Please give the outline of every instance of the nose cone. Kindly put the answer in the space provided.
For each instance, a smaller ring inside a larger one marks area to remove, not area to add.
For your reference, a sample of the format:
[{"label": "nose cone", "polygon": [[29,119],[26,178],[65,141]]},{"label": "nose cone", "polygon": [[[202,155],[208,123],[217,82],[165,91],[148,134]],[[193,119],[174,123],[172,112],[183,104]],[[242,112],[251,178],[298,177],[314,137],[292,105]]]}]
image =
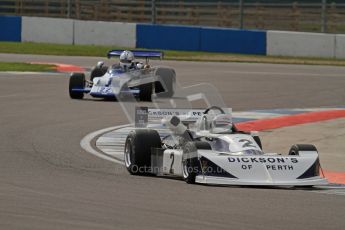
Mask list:
[{"label": "nose cone", "polygon": [[[291,185],[296,184],[303,184],[314,183],[313,180],[322,180],[317,174],[308,173],[318,161],[318,156],[313,154],[303,156],[273,155],[238,155],[219,153],[212,151],[198,150],[198,153],[223,169],[227,172],[236,177],[241,182],[246,183],[270,185],[279,184]],[[301,176],[306,175],[308,176]]]}]

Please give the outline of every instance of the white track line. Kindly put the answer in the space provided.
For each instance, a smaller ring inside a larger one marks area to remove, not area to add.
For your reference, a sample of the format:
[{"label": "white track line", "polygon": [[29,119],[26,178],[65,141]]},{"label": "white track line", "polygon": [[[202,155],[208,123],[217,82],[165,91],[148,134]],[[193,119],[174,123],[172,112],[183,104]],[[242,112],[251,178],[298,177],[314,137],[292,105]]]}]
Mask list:
[{"label": "white track line", "polygon": [[123,165],[124,165],[124,162],[121,161],[109,156],[104,153],[98,151],[92,147],[91,142],[95,137],[107,132],[111,132],[110,131],[122,128],[129,126],[130,125],[119,125],[121,126],[117,126],[109,127],[104,129],[98,130],[87,135],[81,140],[80,144],[83,149],[89,153],[105,160],[106,160]]}]

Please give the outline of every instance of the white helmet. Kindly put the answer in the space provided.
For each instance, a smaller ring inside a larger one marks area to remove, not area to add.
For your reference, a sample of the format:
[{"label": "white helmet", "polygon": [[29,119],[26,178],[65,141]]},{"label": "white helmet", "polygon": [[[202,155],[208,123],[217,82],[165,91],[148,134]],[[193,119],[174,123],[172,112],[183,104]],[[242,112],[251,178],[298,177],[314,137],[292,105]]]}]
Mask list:
[{"label": "white helmet", "polygon": [[233,124],[232,122],[232,118],[230,114],[219,114],[214,117],[211,124],[211,133],[221,134],[222,133],[231,133]]},{"label": "white helmet", "polygon": [[129,68],[131,65],[134,59],[134,54],[130,51],[126,50],[122,52],[120,56],[120,66],[123,68]]}]

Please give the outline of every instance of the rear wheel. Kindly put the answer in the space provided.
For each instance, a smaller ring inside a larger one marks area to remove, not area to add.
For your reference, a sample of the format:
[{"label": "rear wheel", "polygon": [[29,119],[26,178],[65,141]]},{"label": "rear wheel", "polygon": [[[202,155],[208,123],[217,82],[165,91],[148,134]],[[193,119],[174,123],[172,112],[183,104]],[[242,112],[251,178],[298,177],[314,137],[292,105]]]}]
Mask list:
[{"label": "rear wheel", "polygon": [[176,74],[174,70],[173,69],[165,68],[159,68],[156,72],[155,74],[160,77],[159,78],[160,82],[156,82],[155,85],[155,89],[157,97],[168,98],[172,97],[174,95],[176,80]]},{"label": "rear wheel", "polygon": [[82,73],[72,73],[70,77],[69,86],[69,94],[72,99],[82,99],[84,96],[84,92],[75,90],[83,90],[85,86],[85,75]]},{"label": "rear wheel", "polygon": [[142,101],[151,101],[151,99],[153,87],[152,83],[148,83],[150,84],[146,84],[139,86],[139,99]]},{"label": "rear wheel", "polygon": [[125,165],[130,174],[135,175],[143,175],[151,172],[150,165],[151,167],[151,148],[161,148],[162,145],[160,137],[157,131],[146,129],[141,130],[134,130],[129,133],[126,140],[125,145],[124,155],[125,159]]}]

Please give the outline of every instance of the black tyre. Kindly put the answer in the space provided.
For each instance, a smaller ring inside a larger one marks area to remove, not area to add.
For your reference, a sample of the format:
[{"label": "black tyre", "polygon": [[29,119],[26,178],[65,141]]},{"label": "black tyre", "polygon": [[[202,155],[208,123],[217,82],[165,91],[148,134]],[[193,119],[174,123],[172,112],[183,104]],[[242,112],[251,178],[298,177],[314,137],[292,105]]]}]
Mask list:
[{"label": "black tyre", "polygon": [[160,68],[156,71],[156,75],[160,77],[160,82],[156,82],[155,85],[155,90],[157,97],[165,98],[169,98],[173,96],[175,91],[176,75],[175,71],[173,69],[165,68]]},{"label": "black tyre", "polygon": [[317,151],[316,147],[314,145],[306,144],[296,144],[291,147],[289,151],[289,155],[294,155],[299,156],[299,151]]},{"label": "black tyre", "polygon": [[71,89],[84,89],[85,85],[85,75],[82,73],[72,73],[70,77],[69,86],[69,94],[72,99],[83,99],[84,95],[84,93],[82,92],[74,91]]},{"label": "black tyre", "polygon": [[151,101],[153,87],[152,83],[148,83],[150,84],[141,85],[139,88],[140,92],[139,93],[139,99],[142,101]]},{"label": "black tyre", "polygon": [[262,145],[261,140],[259,136],[253,136],[253,138],[257,144],[260,148],[262,151]]},{"label": "black tyre", "polygon": [[92,69],[90,76],[90,81],[94,81],[92,80],[96,77],[100,77],[104,75],[105,75],[106,71],[107,73],[108,67],[106,66],[102,66],[101,68],[95,67]]},{"label": "black tyre", "polygon": [[197,149],[201,149],[210,150],[212,149],[209,143],[204,141],[195,141],[194,143]]},{"label": "black tyre", "polygon": [[182,163],[183,177],[184,181],[189,184],[194,184],[196,176],[201,172],[201,168],[199,160],[197,154],[197,149],[207,149],[211,150],[211,147],[208,142],[197,141],[195,142],[187,142],[183,147],[183,159]]},{"label": "black tyre", "polygon": [[125,152],[125,165],[130,174],[135,175],[142,175],[147,174],[151,172],[150,165],[151,167],[151,148],[161,148],[162,146],[160,137],[157,131],[153,130],[145,129],[140,130],[134,130],[129,133],[126,140],[124,154]]}]

